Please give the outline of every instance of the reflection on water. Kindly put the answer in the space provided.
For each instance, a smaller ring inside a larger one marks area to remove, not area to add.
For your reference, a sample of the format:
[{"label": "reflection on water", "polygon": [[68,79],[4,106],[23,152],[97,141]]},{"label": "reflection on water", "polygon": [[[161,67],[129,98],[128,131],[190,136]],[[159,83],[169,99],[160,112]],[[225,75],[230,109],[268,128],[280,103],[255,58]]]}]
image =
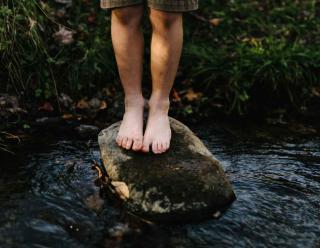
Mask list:
[{"label": "reflection on water", "polygon": [[[91,167],[91,157],[88,146],[82,141],[62,141],[31,147],[20,155],[1,161],[0,188],[0,247],[207,247],[272,247],[276,246],[287,247],[320,247],[320,140],[260,142],[253,139],[239,140],[206,128],[205,131],[197,132],[209,148],[223,164],[237,195],[237,199],[228,211],[218,220],[209,220],[205,222],[174,225],[148,225],[127,218],[108,198],[103,201],[99,195],[99,189],[94,183],[97,174]],[[91,145],[94,159],[99,161],[99,153],[97,144]]]}]

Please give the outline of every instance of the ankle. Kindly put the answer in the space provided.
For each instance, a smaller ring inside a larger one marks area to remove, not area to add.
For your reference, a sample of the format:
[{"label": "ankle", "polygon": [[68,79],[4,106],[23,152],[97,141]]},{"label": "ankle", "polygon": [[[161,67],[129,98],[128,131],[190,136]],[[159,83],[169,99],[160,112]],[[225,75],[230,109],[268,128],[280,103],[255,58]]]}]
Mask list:
[{"label": "ankle", "polygon": [[138,108],[142,107],[143,109],[144,103],[144,99],[142,95],[131,95],[129,96],[125,96],[124,105],[125,103],[125,108],[126,110],[130,108],[135,108],[140,107]]},{"label": "ankle", "polygon": [[151,113],[154,112],[159,112],[159,111],[167,114],[169,110],[170,104],[169,98],[160,98],[151,96],[151,97],[149,101],[149,108]]}]

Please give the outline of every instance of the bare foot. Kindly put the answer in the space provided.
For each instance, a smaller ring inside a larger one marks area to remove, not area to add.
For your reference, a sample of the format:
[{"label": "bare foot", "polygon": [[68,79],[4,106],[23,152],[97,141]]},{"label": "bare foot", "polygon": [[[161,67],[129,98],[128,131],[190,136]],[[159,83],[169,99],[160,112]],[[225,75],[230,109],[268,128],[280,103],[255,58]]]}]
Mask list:
[{"label": "bare foot", "polygon": [[129,150],[130,149],[137,151],[141,150],[143,142],[143,114],[144,100],[142,96],[141,97],[137,97],[125,100],[125,113],[117,136],[116,141],[119,146]]},{"label": "bare foot", "polygon": [[149,115],[146,129],[144,134],[142,150],[144,152],[149,152],[150,146],[152,147],[152,151],[157,154],[163,153],[169,149],[171,136],[171,132],[168,114],[169,106],[169,100],[156,101],[150,100],[149,103],[150,108],[149,111]]}]

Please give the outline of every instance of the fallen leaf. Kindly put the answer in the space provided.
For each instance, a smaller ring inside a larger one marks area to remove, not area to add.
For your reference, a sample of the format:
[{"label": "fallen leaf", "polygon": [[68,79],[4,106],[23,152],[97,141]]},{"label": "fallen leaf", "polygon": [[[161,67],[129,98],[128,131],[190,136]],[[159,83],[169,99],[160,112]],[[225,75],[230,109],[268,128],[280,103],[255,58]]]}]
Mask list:
[{"label": "fallen leaf", "polygon": [[113,181],[112,180],[111,185],[115,187],[114,188],[117,194],[121,199],[125,200],[129,198],[129,191],[128,187],[125,182],[117,181]]},{"label": "fallen leaf", "polygon": [[319,97],[320,97],[320,87],[316,88],[313,88],[312,91],[313,95]]},{"label": "fallen leaf", "polygon": [[80,100],[79,100],[76,106],[77,108],[82,110],[85,109],[89,109],[89,104],[84,98]]},{"label": "fallen leaf", "polygon": [[181,99],[177,91],[173,88],[172,90],[172,94],[173,98],[172,100],[175,102],[180,102],[181,100]]},{"label": "fallen leaf", "polygon": [[222,19],[220,18],[213,18],[208,21],[214,26],[219,26],[222,21]]},{"label": "fallen leaf", "polygon": [[202,97],[202,93],[198,92],[194,92],[193,89],[189,89],[185,96],[186,97],[188,101],[193,101],[197,100]]},{"label": "fallen leaf", "polygon": [[102,178],[103,174],[101,168],[97,165],[99,164],[93,164],[93,168],[98,172],[98,177],[99,179]]},{"label": "fallen leaf", "polygon": [[45,102],[43,105],[38,108],[38,110],[42,110],[48,112],[52,112],[54,109],[50,103],[49,102]]},{"label": "fallen leaf", "polygon": [[75,31],[72,31],[68,30],[63,26],[61,26],[59,30],[53,34],[53,36],[55,40],[56,41],[62,45],[68,45],[73,43],[74,41],[73,35],[75,34]]},{"label": "fallen leaf", "polygon": [[107,108],[107,104],[105,100],[102,100],[100,103],[100,108],[98,109],[102,110]]},{"label": "fallen leaf", "polygon": [[63,114],[62,117],[64,120],[70,120],[74,118],[74,115],[70,114]]}]

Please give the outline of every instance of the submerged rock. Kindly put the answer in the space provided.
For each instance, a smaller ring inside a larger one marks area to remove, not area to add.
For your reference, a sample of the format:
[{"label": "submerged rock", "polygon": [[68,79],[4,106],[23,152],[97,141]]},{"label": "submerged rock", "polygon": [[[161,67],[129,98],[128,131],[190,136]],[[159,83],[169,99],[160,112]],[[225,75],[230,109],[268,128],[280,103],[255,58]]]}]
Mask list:
[{"label": "submerged rock", "polygon": [[95,126],[91,125],[85,125],[81,124],[80,126],[76,127],[76,131],[78,132],[80,136],[85,138],[92,137],[95,135],[97,135],[99,131],[99,128]]},{"label": "submerged rock", "polygon": [[147,219],[157,221],[174,221],[195,220],[207,217],[217,217],[234,201],[235,197],[234,193],[219,162],[209,151],[190,129],[177,120],[170,118],[170,123],[172,131],[171,147],[166,153],[158,155],[151,153],[147,154],[119,148],[115,141],[116,136],[121,122],[118,122],[101,131],[98,137],[102,159],[105,168],[112,185],[120,188],[115,190],[125,202],[126,209],[130,212]]}]

